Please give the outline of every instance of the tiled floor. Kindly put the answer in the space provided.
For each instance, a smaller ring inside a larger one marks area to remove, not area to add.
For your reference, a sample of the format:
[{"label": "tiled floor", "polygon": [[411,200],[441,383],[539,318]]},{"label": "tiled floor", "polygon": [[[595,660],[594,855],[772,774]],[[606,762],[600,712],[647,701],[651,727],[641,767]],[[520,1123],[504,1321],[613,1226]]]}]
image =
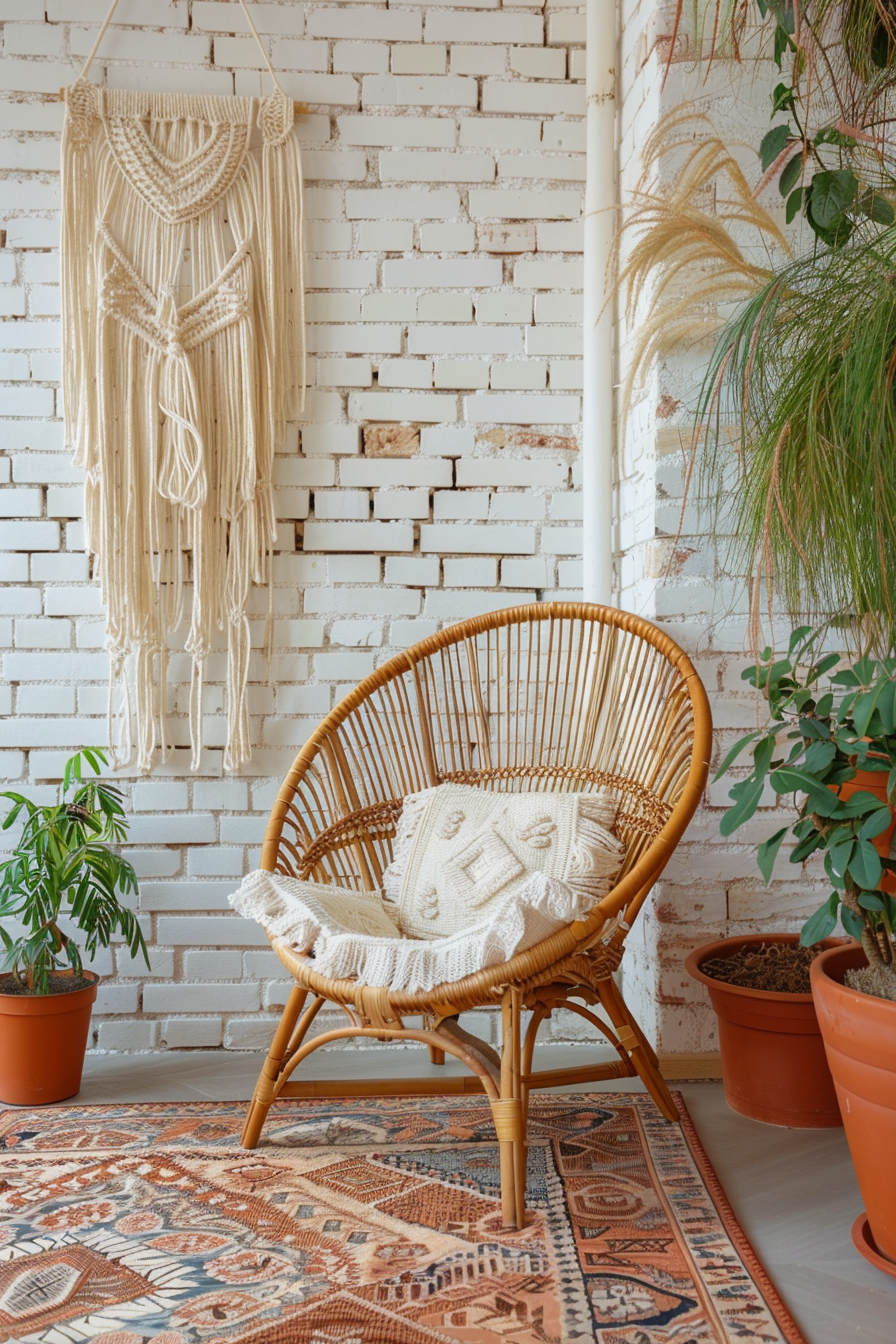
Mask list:
[{"label": "tiled floor", "polygon": [[[803,1131],[779,1129],[744,1119],[726,1108],[720,1083],[675,1084],[684,1095],[704,1145],[742,1225],[810,1344],[896,1344],[896,1282],[864,1262],[852,1247],[849,1228],[862,1207],[842,1130]],[[250,1097],[262,1058],[226,1052],[173,1052],[168,1054],[88,1057],[79,1101],[86,1103],[151,1100],[210,1099],[231,1100]],[[404,1051],[399,1071],[394,1053],[342,1050],[321,1053],[308,1063],[305,1077],[374,1077],[412,1070],[423,1075],[438,1075],[422,1051]],[[560,1049],[570,1064],[586,1062],[582,1047],[549,1047],[553,1067]]]}]

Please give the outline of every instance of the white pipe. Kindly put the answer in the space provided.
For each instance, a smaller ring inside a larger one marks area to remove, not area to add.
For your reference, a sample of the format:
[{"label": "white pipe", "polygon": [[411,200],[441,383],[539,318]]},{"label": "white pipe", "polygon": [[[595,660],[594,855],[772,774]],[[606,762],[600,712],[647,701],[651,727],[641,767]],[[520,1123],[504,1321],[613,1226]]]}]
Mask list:
[{"label": "white pipe", "polygon": [[612,515],[614,447],[614,348],[613,305],[607,292],[608,271],[616,223],[616,102],[615,73],[617,42],[617,0],[586,0],[586,175],[584,233],[584,375],[582,433],[583,552],[583,597],[587,601],[609,604],[613,601],[613,522]]}]

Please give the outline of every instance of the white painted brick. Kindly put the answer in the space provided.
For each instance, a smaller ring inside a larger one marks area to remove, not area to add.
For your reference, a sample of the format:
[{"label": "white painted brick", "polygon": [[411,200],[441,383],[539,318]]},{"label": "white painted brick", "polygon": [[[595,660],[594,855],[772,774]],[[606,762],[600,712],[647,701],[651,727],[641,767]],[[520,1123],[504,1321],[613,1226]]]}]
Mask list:
[{"label": "white painted brick", "polygon": [[[502,592],[458,589],[441,589],[427,593],[425,607],[426,614],[441,620],[455,621],[489,613],[508,606],[508,595]],[[513,598],[513,604],[535,601],[535,592],[516,592]]]},{"label": "white painted brick", "polygon": [[550,15],[548,19],[548,35],[547,40],[549,45],[584,45],[586,40],[585,29],[585,17],[584,12],[561,12]]},{"label": "white painted brick", "polygon": [[429,493],[426,489],[398,489],[396,490],[380,490],[374,496],[374,517],[378,519],[428,519],[430,510]]},{"label": "white painted brick", "polygon": [[51,587],[46,590],[45,599],[45,612],[47,616],[90,615],[104,614],[99,585],[82,585],[78,587]]},{"label": "white painted brick", "polygon": [[330,188],[310,187],[304,190],[304,203],[305,219],[312,220],[340,219],[344,218],[344,194],[342,190]]},{"label": "white painted brick", "polygon": [[[26,299],[24,287],[16,286],[0,286],[0,316],[7,317],[24,316],[26,311]],[[33,411],[23,410],[21,414],[40,414],[40,411]],[[27,396],[33,389],[19,389]],[[7,392],[12,392],[12,389],[7,389]],[[42,414],[49,414],[45,410]]]},{"label": "white painted brick", "polygon": [[355,585],[362,583],[379,583],[381,578],[381,563],[379,557],[368,555],[331,555],[327,560],[330,581],[335,584],[345,583]]},{"label": "white painted brick", "polygon": [[489,515],[489,493],[466,490],[436,491],[433,498],[433,517],[435,521],[460,520],[476,520],[485,521]]},{"label": "white painted brick", "polygon": [[583,544],[583,532],[580,527],[546,527],[542,529],[542,548],[546,554],[581,555]]},{"label": "white painted brick", "polygon": [[129,842],[135,844],[163,843],[168,844],[202,844],[216,842],[216,828],[213,816],[209,813],[186,812],[178,815],[170,814],[162,817],[138,816],[131,819]]},{"label": "white painted brick", "polygon": [[466,399],[466,418],[474,423],[563,424],[576,424],[580,418],[580,402],[578,397],[560,396],[539,396],[523,394],[492,394],[480,393]]},{"label": "white painted brick", "polygon": [[484,84],[482,96],[482,111],[488,113],[515,113],[551,116],[562,115],[583,116],[585,111],[585,93],[583,87],[576,85],[526,82],[522,81],[507,82],[492,80]]},{"label": "white painted brick", "polygon": [[414,388],[419,389],[433,387],[433,361],[422,359],[381,360],[378,369],[378,381],[380,387]]},{"label": "white painted brick", "polygon": [[379,157],[379,175],[381,181],[415,182],[494,182],[496,170],[494,158],[490,155],[473,153],[419,152],[400,150],[384,150]]},{"label": "white painted brick", "polygon": [[222,1045],[223,1037],[223,1019],[219,1017],[197,1017],[165,1018],[160,1025],[159,1036],[160,1044],[170,1049],[193,1048],[216,1048]]},{"label": "white painted brick", "polygon": [[566,77],[566,51],[559,49],[544,49],[510,48],[509,55],[510,68],[527,78],[536,79],[561,80]]},{"label": "white painted brick", "polygon": [[243,849],[235,846],[208,849],[202,848],[189,849],[187,856],[187,868],[190,876],[227,876],[238,879],[243,875],[245,866]]},{"label": "white painted brick", "polygon": [[319,520],[345,520],[350,519],[368,521],[370,517],[370,495],[364,491],[354,491],[334,490],[334,491],[315,491],[314,504],[315,517]]},{"label": "white painted brick", "polygon": [[349,552],[354,551],[409,551],[413,549],[413,528],[410,524],[391,523],[322,523],[310,522],[305,524],[304,546],[310,550]]},{"label": "white painted brick", "polygon": [[379,620],[363,620],[359,619],[334,621],[330,633],[330,641],[332,646],[361,647],[380,647],[383,642],[384,623]]},{"label": "white painted brick", "polygon": [[365,76],[362,85],[362,103],[365,108],[381,105],[406,106],[477,107],[478,93],[476,80],[451,76]]},{"label": "white painted brick", "polygon": [[64,105],[60,102],[51,103],[31,101],[11,103],[7,101],[0,106],[0,129],[7,131],[50,132],[58,134],[62,129],[64,118]]},{"label": "white painted brick", "polygon": [[30,375],[29,356],[22,354],[5,354],[0,356],[0,381],[27,381]]},{"label": "white painted brick", "polygon": [[[541,326],[528,329],[526,333],[526,349],[528,355],[581,355],[583,347],[583,335],[581,326],[559,327]],[[576,301],[581,305],[581,297]]]},{"label": "white painted brick", "polygon": [[541,144],[540,125],[537,121],[523,121],[498,117],[476,117],[466,116],[460,121],[459,144],[463,148],[483,147],[495,150],[522,150],[538,148]]},{"label": "white painted brick", "polygon": [[417,586],[437,585],[439,581],[439,560],[437,556],[415,556],[387,556],[385,564],[385,580],[387,584],[400,584],[406,586]]},{"label": "white painted brick", "polygon": [[567,390],[581,390],[584,386],[584,363],[582,359],[572,360],[550,360],[550,385],[552,389]]},{"label": "white painted brick", "polygon": [[314,669],[315,675],[325,680],[344,680],[356,684],[374,670],[373,655],[366,653],[340,653],[319,654],[314,659]]},{"label": "white painted brick", "polygon": [[361,221],[358,226],[358,246],[361,251],[404,252],[413,249],[414,233],[414,224],[410,221],[375,221]]},{"label": "white painted brick", "polygon": [[[475,447],[475,439],[471,429],[440,426],[432,427],[424,427],[421,431],[421,452],[428,455],[448,458],[457,457],[472,453]],[[448,470],[448,485],[451,480],[450,463],[445,463]],[[447,482],[441,481],[433,484],[444,484]]]},{"label": "white painted brick", "polygon": [[[447,61],[447,48],[443,45],[401,45],[393,48],[391,54],[391,65],[393,74],[406,74],[415,75],[424,74],[441,75],[445,73]],[[452,73],[465,73],[455,70],[452,66]]]},{"label": "white painted brick", "polygon": [[94,680],[106,682],[109,675],[109,657],[105,652],[101,654],[67,653],[48,653],[44,654],[6,653],[4,657],[4,674],[10,681],[57,681],[69,683]]},{"label": "white painted brick", "polygon": [[361,10],[347,6],[314,9],[309,13],[306,24],[306,31],[310,37],[342,38],[356,40],[370,40],[386,42],[421,42],[422,17],[414,12],[402,13],[373,7]]},{"label": "white painted brick", "polygon": [[[275,644],[280,647],[297,648],[308,648],[322,645],[324,641],[324,625],[322,621],[302,620],[288,620],[275,623]],[[306,524],[306,529],[314,524]]]},{"label": "white painted brick", "polygon": [[582,252],[584,245],[584,230],[582,221],[577,221],[566,223],[554,223],[538,224],[537,229],[538,251]]},{"label": "white painted brick", "polygon": [[58,246],[59,236],[59,218],[37,219],[32,216],[6,215],[7,246],[11,248],[47,250]]},{"label": "white painted brick", "polygon": [[419,325],[408,329],[408,349],[410,353],[490,355],[522,353],[523,342],[521,330],[501,326],[493,327],[450,327]]},{"label": "white painted brick", "polygon": [[224,1045],[224,1049],[262,1051],[269,1046],[279,1021],[276,1017],[259,1016],[250,1018],[232,1018],[226,1023]]},{"label": "white painted brick", "polygon": [[29,297],[29,311],[32,316],[58,316],[61,311],[61,291],[59,285],[46,285],[42,286],[32,286]]},{"label": "white painted brick", "polygon": [[375,592],[368,588],[346,588],[309,590],[305,595],[306,610],[331,612],[343,615],[370,615],[371,603],[375,604],[375,614],[379,616],[400,615],[416,615],[419,610],[419,595],[415,592],[382,588]]},{"label": "white painted brick", "polygon": [[369,387],[373,382],[372,363],[369,358],[345,358],[336,357],[317,360],[317,384],[325,386]]},{"label": "white painted brick", "polygon": [[511,323],[528,325],[532,320],[532,299],[528,295],[499,293],[478,295],[475,301],[477,322],[484,324],[493,323]]},{"label": "white painted brick", "polygon": [[575,156],[554,154],[536,155],[511,154],[498,156],[498,177],[503,181],[509,179],[528,179],[584,181],[585,175],[585,163],[584,156]]},{"label": "white painted brick", "polygon": [[381,116],[346,115],[336,118],[341,143],[380,146],[435,147],[450,148],[454,146],[456,137],[456,127],[453,120],[446,118],[428,118],[408,116],[390,117]]},{"label": "white painted brick", "polygon": [[544,518],[546,510],[546,501],[542,494],[534,494],[527,490],[504,490],[492,494],[490,502],[489,519],[494,520],[540,521]]},{"label": "white painted brick", "polygon": [[541,390],[546,387],[547,377],[547,366],[544,362],[528,359],[523,361],[493,363],[491,367],[490,384],[493,389],[522,389]]},{"label": "white painted brick", "polygon": [[523,189],[475,188],[470,190],[470,213],[473,218],[518,219],[575,219],[580,215],[582,207],[582,196],[580,192],[562,189],[541,191]]},{"label": "white painted brick", "polygon": [[36,92],[57,94],[60,87],[69,85],[73,80],[74,70],[72,65],[62,62],[20,60],[6,59],[0,65],[0,89],[18,92]]},{"label": "white painted brick", "polygon": [[[127,948],[123,946],[115,947],[115,962],[117,976],[143,979],[147,976],[173,978],[175,974],[173,950],[153,946],[150,953],[151,965],[148,969],[142,955],[132,958]],[[128,851],[128,858],[134,865],[139,877],[144,872],[140,864],[141,858],[136,851]],[[171,851],[146,851],[157,858],[167,856]]]},{"label": "white painted brick", "polygon": [[584,153],[586,148],[585,137],[585,120],[567,121],[554,118],[543,123],[542,140],[542,148],[546,150],[561,150],[573,152]]},{"label": "white painted brick", "polygon": [[479,245],[482,250],[502,254],[512,254],[536,250],[536,233],[534,224],[489,224],[479,226]]},{"label": "white painted brick", "polygon": [[10,387],[3,390],[3,413],[10,416],[33,417],[51,417],[54,413],[54,395],[51,389],[22,387]]},{"label": "white painted brick", "polygon": [[548,585],[550,578],[547,561],[543,558],[522,559],[506,559],[501,561],[501,582],[503,586],[542,589]]},{"label": "white painted brick", "polygon": [[250,1011],[260,1006],[259,987],[255,984],[207,983],[201,985],[151,984],[144,987],[143,996],[144,1012],[213,1012]]},{"label": "white painted brick", "polygon": [[52,486],[47,489],[47,516],[52,517],[69,519],[82,517],[84,509],[84,491],[82,485],[64,487]]},{"label": "white painted brick", "polygon": [[349,415],[352,419],[379,421],[454,421],[458,418],[456,398],[443,394],[406,392],[384,393],[351,392],[349,396]]},{"label": "white painted brick", "polygon": [[324,143],[330,140],[330,115],[319,113],[302,113],[296,116],[295,125],[297,135],[303,147],[307,145]]},{"label": "white painted brick", "polygon": [[384,43],[338,41],[334,43],[333,56],[333,71],[363,74],[383,74],[389,71],[389,46]]},{"label": "white painted brick", "polygon": [[[352,247],[352,226],[348,223],[341,223],[330,220],[306,220],[304,224],[305,245],[309,253],[350,251]],[[308,315],[308,302],[306,298],[306,317],[310,320],[320,320]]]},{"label": "white painted brick", "polygon": [[449,293],[443,291],[423,294],[419,296],[417,303],[417,317],[421,322],[438,321],[455,323],[460,322],[472,322],[473,316],[472,298],[469,294]]},{"label": "white painted brick", "polygon": [[29,576],[29,557],[21,553],[2,553],[0,557],[0,583],[27,583]]},{"label": "white painted brick", "polygon": [[[343,106],[355,108],[359,105],[360,97],[358,82],[353,76],[345,74],[304,73],[298,74],[283,73],[279,78],[279,82],[288,95],[312,105],[328,105]],[[260,87],[253,92],[261,92]]]},{"label": "white painted brick", "polygon": [[202,949],[189,951],[184,954],[184,970],[186,975],[199,980],[220,979],[238,979],[242,972],[242,953],[236,950],[222,951],[210,951]]},{"label": "white painted brick", "polygon": [[155,1048],[157,1038],[156,1023],[151,1021],[111,1021],[99,1023],[97,1031],[97,1047],[101,1051],[132,1053],[150,1051]]},{"label": "white painted brick", "polygon": [[573,493],[565,492],[560,494],[554,494],[550,496],[550,512],[552,520],[562,520],[581,521],[583,514],[583,498],[580,492]]},{"label": "white painted brick", "polygon": [[57,550],[61,544],[60,531],[58,521],[39,521],[27,522],[12,521],[4,523],[0,533],[0,551],[29,551],[33,550],[44,551]]},{"label": "white painted brick", "polygon": [[[445,524],[421,524],[420,550],[424,552],[500,555],[515,554],[532,554],[536,548],[536,534],[533,528],[522,527],[469,524]],[[431,610],[427,601],[427,611]]]},{"label": "white painted brick", "polygon": [[302,426],[302,450],[306,455],[355,454],[359,451],[359,433],[357,425],[325,424],[307,424]]},{"label": "white painted brick", "polygon": [[340,483],[344,486],[367,487],[391,486],[439,488],[452,485],[452,462],[444,458],[424,459],[347,459],[340,463]]},{"label": "white painted brick", "polygon": [[20,518],[37,517],[41,516],[43,500],[41,489],[25,489],[7,488],[0,491],[0,518]]},{"label": "white painted brick", "polygon": [[501,46],[480,46],[451,45],[451,74],[456,75],[483,75],[487,76],[505,74],[507,66],[507,55],[506,48]]},{"label": "white painted brick", "polygon": [[[224,3],[220,0],[193,0],[191,14],[192,28],[220,32],[241,33],[245,31],[246,23],[244,13],[237,3]],[[297,34],[303,32],[304,14],[291,4],[257,3],[253,0],[251,11],[253,22],[260,33],[271,34]],[[61,4],[69,4],[71,0],[56,0]],[[102,15],[98,13],[96,21],[101,21]]]},{"label": "white painted brick", "polygon": [[[144,28],[139,31],[133,31],[114,25],[109,28],[103,42],[102,60],[170,63],[172,36],[166,33],[149,31]],[[210,57],[210,39],[204,35],[179,33],[176,38],[178,54],[181,61],[194,65],[207,65]],[[73,57],[86,57],[95,42],[96,32],[91,28],[72,26],[70,33],[70,47]],[[68,76],[60,80],[60,84],[72,83],[70,70]]]},{"label": "white painted brick", "polygon": [[420,226],[420,250],[424,252],[471,252],[475,246],[475,229],[471,223],[452,223],[448,224],[431,223]]},{"label": "white painted brick", "polygon": [[576,295],[538,293],[535,297],[535,320],[537,324],[562,323],[582,323],[582,296]]},{"label": "white painted brick", "polygon": [[40,615],[42,610],[41,595],[38,589],[17,587],[10,588],[4,587],[0,588],[0,615]]},{"label": "white painted brick", "polygon": [[[417,297],[412,294],[397,294],[381,292],[364,296],[361,306],[361,322],[406,322],[415,320],[417,312]],[[400,350],[400,339],[394,351]]]},{"label": "white painted brick", "polygon": [[438,628],[438,621],[418,619],[414,620],[391,621],[389,629],[389,643],[396,648],[404,649],[436,633]]},{"label": "white painted brick", "polygon": [[397,327],[368,325],[361,328],[338,325],[324,326],[308,326],[307,331],[307,349],[313,353],[401,353],[401,329]]},{"label": "white painted brick", "polygon": [[[462,36],[467,42],[484,43],[524,43],[542,45],[544,38],[544,22],[540,15],[519,14],[499,11],[494,13],[466,15],[462,21]],[[427,42],[449,42],[458,36],[458,17],[449,10],[429,10],[426,17],[425,38]]]},{"label": "white painted brick", "polygon": [[[502,458],[487,458],[464,459],[458,462],[456,472],[458,487],[506,486],[510,487],[557,486],[565,484],[568,472],[566,464],[562,462],[541,460],[524,460],[500,457]],[[533,400],[548,400],[548,398],[533,398]]]},{"label": "white painted brick", "polygon": [[[305,150],[302,157],[303,170],[306,181],[363,181],[367,174],[367,156],[359,151],[333,150]],[[306,280],[310,288],[311,281]]]},{"label": "white painted brick", "polygon": [[466,389],[487,388],[489,384],[489,369],[487,361],[438,360],[435,365],[435,387],[440,388],[451,388]]},{"label": "white painted brick", "polygon": [[555,261],[522,259],[516,262],[514,269],[514,284],[524,288],[553,290],[566,289],[581,290],[583,282],[583,263],[579,261]]},{"label": "white painted brick", "polygon": [[449,559],[443,561],[444,583],[446,587],[495,587],[497,580],[497,560],[493,558],[461,559]]},{"label": "white painted brick", "polygon": [[378,188],[347,190],[345,201],[345,213],[349,219],[439,219],[456,215],[459,210],[458,192],[449,188],[442,188],[430,191],[414,188]]},{"label": "white painted brick", "polygon": [[310,486],[310,487],[331,485],[335,483],[336,471],[335,463],[322,461],[304,461],[298,458],[286,458],[280,457],[275,459],[273,470],[274,485]]},{"label": "white painted brick", "polygon": [[[328,323],[354,323],[361,319],[361,299],[358,295],[343,293],[328,294],[317,292],[312,292],[306,295],[306,320],[309,324]],[[350,231],[353,226],[345,225]]]},{"label": "white painted brick", "polygon": [[377,276],[376,262],[342,259],[328,259],[310,258],[307,265],[306,282],[309,289],[327,289],[342,288],[355,289],[368,288],[376,284]]}]

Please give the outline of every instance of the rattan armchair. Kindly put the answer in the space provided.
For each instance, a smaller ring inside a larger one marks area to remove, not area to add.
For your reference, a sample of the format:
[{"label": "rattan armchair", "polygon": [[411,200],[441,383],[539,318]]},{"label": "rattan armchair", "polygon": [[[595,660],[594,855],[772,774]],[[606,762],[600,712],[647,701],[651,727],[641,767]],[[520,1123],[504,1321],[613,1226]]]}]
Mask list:
[{"label": "rattan armchair", "polygon": [[[671,639],[646,621],[613,609],[581,604],[547,603],[507,609],[463,622],[420,642],[384,664],[339,703],[307,740],[281,788],[264,836],[261,868],[341,886],[350,891],[379,888],[405,795],[450,780],[494,790],[593,790],[605,785],[619,792],[616,832],[626,847],[618,883],[590,914],[511,959],[425,993],[399,992],[321,976],[310,959],[279,945],[275,950],[295,981],[256,1088],[244,1127],[243,1147],[255,1147],[272,1101],[284,1096],[486,1092],[499,1143],[503,1221],[523,1226],[529,1089],[640,1075],[666,1118],[678,1118],[654,1053],[614,982],[629,927],[686,828],[699,802],[709,766],[711,723],[706,693],[688,657]],[[448,1052],[468,1065],[470,1076],[333,1084],[289,1081],[297,1067],[319,1046],[348,1037],[424,1042],[437,1065]],[[540,1024],[560,1006],[577,1013],[616,1048],[618,1060],[532,1073],[533,1049]],[[457,1024],[460,1013],[500,1005],[503,1025],[500,1054]],[[311,1024],[324,1005],[338,1005],[349,1019],[344,1027],[309,1036]]]}]

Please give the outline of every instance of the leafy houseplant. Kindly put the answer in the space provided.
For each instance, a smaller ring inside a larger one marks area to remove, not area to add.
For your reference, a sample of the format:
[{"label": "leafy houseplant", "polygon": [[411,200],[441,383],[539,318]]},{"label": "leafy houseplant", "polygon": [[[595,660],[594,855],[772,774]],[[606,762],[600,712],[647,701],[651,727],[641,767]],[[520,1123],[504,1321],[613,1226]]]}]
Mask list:
[{"label": "leafy houseplant", "polygon": [[[66,927],[80,931],[87,956],[107,947],[118,932],[133,956],[141,953],[149,965],[145,941],[135,914],[119,898],[138,891],[133,866],[113,848],[126,838],[128,828],[119,790],[105,779],[83,777],[86,765],[97,777],[106,758],[101,751],[85,749],[67,761],[58,803],[40,806],[16,791],[1,794],[11,803],[2,826],[5,831],[24,818],[21,833],[10,858],[0,865],[0,1035],[3,1043],[0,1094],[4,1100],[22,1103],[59,1100],[78,1091],[97,976],[83,968],[81,951]],[[74,1035],[66,1035],[67,1022]]]},{"label": "leafy houseplant", "polygon": [[731,835],[756,813],[768,784],[777,795],[795,794],[798,799],[796,820],[779,829],[758,847],[757,862],[767,884],[783,841],[791,833],[797,841],[789,860],[795,864],[821,853],[832,893],[804,925],[800,941],[808,947],[833,934],[839,916],[845,931],[861,943],[868,961],[868,970],[850,972],[849,984],[885,998],[896,999],[896,881],[896,862],[887,856],[894,825],[892,805],[896,800],[896,656],[878,660],[866,656],[835,672],[841,658],[835,652],[819,659],[811,657],[816,638],[806,626],[794,631],[786,657],[771,662],[771,655],[742,673],[745,680],[767,695],[771,723],[739,740],[725,758],[717,777],[724,775],[747,746],[752,746],[752,769],[729,793],[733,801],[721,824],[722,835]]}]

